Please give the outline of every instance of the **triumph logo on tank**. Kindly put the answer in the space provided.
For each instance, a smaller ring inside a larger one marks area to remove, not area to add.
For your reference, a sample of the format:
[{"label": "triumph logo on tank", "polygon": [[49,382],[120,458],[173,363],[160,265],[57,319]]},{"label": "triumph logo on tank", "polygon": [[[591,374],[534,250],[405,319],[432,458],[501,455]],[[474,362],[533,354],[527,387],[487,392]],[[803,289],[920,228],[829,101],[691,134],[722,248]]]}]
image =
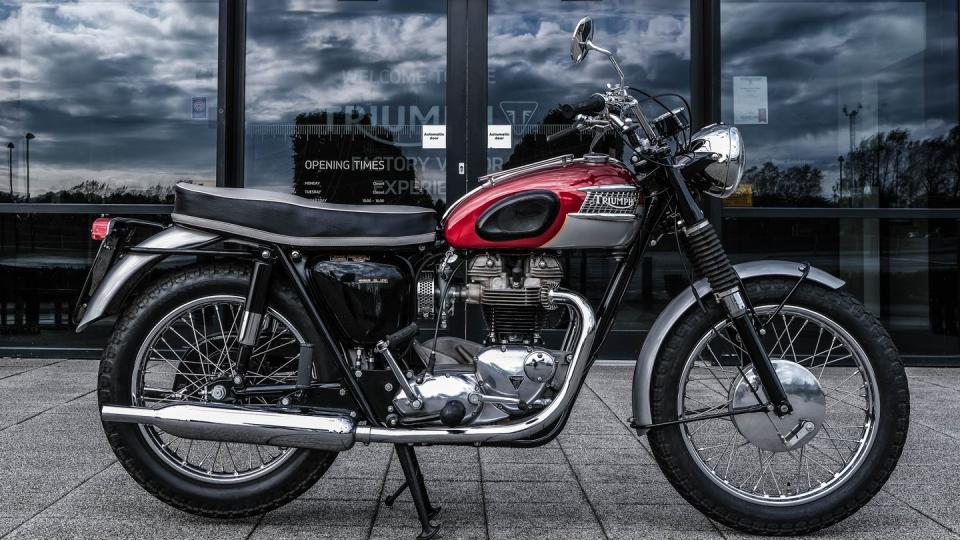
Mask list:
[{"label": "triumph logo on tank", "polygon": [[601,205],[608,206],[613,208],[622,210],[632,208],[636,203],[636,195],[632,193],[622,192],[616,192],[614,193],[606,193],[598,195],[598,199]]}]

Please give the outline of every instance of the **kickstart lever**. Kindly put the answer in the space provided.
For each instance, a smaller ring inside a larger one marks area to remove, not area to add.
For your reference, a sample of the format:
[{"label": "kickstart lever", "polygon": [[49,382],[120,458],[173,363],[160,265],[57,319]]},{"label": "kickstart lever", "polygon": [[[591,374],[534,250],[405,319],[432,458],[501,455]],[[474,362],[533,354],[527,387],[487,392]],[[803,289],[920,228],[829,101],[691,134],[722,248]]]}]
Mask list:
[{"label": "kickstart lever", "polygon": [[415,383],[411,383],[403,372],[389,348],[392,342],[403,342],[412,338],[417,333],[417,328],[415,324],[411,324],[397,332],[387,336],[375,345],[374,351],[382,355],[396,378],[404,394],[409,401],[412,408],[417,409],[421,408],[423,404],[420,393]]}]

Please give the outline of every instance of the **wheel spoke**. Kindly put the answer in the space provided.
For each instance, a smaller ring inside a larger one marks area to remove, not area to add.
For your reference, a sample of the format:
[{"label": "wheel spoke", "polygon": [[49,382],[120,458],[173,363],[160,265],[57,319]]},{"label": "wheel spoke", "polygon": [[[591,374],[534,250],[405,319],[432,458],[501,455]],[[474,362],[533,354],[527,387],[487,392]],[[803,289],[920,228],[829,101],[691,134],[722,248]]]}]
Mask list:
[{"label": "wheel spoke", "polygon": [[[209,393],[219,377],[230,376],[236,357],[231,353],[238,344],[240,316],[244,299],[237,297],[212,297],[207,301],[201,299],[166,317],[151,333],[142,358],[138,360],[139,375],[135,374],[136,396],[142,404],[152,407],[184,402],[205,402],[212,399]],[[249,444],[204,441],[175,437],[152,426],[140,426],[148,436],[147,440],[164,459],[187,474],[213,482],[231,482],[264,474],[289,458],[297,450]],[[287,353],[279,352],[300,342],[300,338],[288,321],[269,309],[251,355],[256,370],[248,370],[250,383],[289,383],[295,379],[300,349],[294,349]],[[239,403],[274,404],[261,396],[234,399]]]},{"label": "wheel spoke", "polygon": [[[874,380],[869,361],[844,330],[823,315],[787,304],[768,325],[763,342],[773,360],[804,366],[818,380],[827,411],[817,417],[818,431],[790,449],[778,447],[775,453],[766,448],[792,432],[785,421],[766,413],[764,421],[753,415],[707,419],[683,425],[681,431],[689,451],[706,474],[734,494],[745,499],[803,501],[818,497],[831,486],[851,476],[855,459],[864,454],[874,428],[875,390],[870,386]],[[728,320],[710,329],[690,352],[679,390],[678,417],[690,421],[726,410],[733,406],[734,389],[744,384],[744,378],[757,379],[739,336]],[[743,435],[757,436],[756,425],[741,434],[741,427],[748,417],[770,424],[766,429],[772,439],[756,438],[756,444]],[[755,307],[760,321],[778,306]],[[741,367],[735,371],[729,367],[734,361]]]}]

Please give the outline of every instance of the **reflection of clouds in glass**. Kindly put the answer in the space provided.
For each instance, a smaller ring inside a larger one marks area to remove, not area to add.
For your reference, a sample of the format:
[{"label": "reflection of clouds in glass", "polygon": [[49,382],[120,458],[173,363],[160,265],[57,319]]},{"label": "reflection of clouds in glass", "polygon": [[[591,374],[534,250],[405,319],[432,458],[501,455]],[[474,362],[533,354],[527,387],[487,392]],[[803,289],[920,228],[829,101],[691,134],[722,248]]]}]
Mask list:
[{"label": "reflection of clouds in glass", "polygon": [[276,122],[289,119],[302,112],[346,107],[390,104],[400,106],[442,103],[446,54],[446,20],[443,14],[405,14],[401,16],[391,13],[398,2],[386,2],[379,12],[356,8],[360,3],[314,2],[297,2],[294,10],[255,2],[248,23],[247,66],[247,120],[253,122]]},{"label": "reflection of clouds in glass", "polygon": [[[191,97],[204,96],[212,112],[216,106],[217,2],[88,2],[56,4],[15,3],[16,8],[0,11],[0,140],[19,140],[27,130],[37,134],[30,147],[31,187],[33,194],[93,179],[138,186],[168,183],[180,178],[213,181],[215,160],[215,129],[206,122],[191,120]],[[22,153],[17,161],[21,192],[25,173]]]},{"label": "reflection of clouds in glass", "polygon": [[[300,113],[319,112],[368,115],[372,125],[412,125],[445,123],[446,117],[444,106],[447,38],[446,33],[446,1],[414,2],[405,1],[349,2],[300,0],[283,2],[250,1],[248,17],[246,109],[248,128],[246,152],[247,184],[288,192],[291,185],[293,119]],[[400,143],[400,153],[413,162],[417,183],[434,198],[445,198],[445,151],[421,150],[419,129],[391,129],[392,143]],[[343,140],[344,149],[359,144],[355,139]],[[377,148],[377,140],[372,137],[368,146]]]},{"label": "reflection of clouds in glass", "polygon": [[829,196],[839,176],[838,157],[850,151],[849,122],[842,112],[842,106],[855,107],[859,102],[864,106],[855,123],[857,141],[894,129],[908,129],[915,140],[943,135],[957,120],[957,54],[956,5],[940,2],[776,2],[725,2],[722,9],[723,93],[723,118],[732,119],[732,77],[737,75],[766,76],[769,90],[770,125],[740,127],[751,152],[752,165],[770,160],[785,166],[808,163],[825,171],[824,194]]},{"label": "reflection of clouds in glass", "polygon": [[670,2],[606,2],[587,6],[538,0],[520,3],[495,0],[490,5],[488,50],[491,78],[489,90],[491,121],[501,122],[506,120],[498,105],[501,101],[527,101],[538,104],[535,121],[540,121],[556,104],[582,99],[616,79],[615,72],[606,59],[594,53],[581,65],[572,65],[569,55],[569,42],[573,27],[582,16],[591,15],[595,24],[594,42],[615,52],[625,72],[627,83],[645,90],[689,93],[689,4]]}]

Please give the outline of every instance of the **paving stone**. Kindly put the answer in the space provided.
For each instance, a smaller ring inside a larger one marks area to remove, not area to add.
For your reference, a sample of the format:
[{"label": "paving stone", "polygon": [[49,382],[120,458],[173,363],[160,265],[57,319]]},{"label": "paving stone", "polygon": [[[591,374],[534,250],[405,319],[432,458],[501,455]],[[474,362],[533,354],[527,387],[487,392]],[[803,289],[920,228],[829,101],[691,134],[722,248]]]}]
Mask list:
[{"label": "paving stone", "polygon": [[597,523],[589,506],[578,501],[568,501],[548,502],[532,496],[528,501],[509,503],[488,500],[486,506],[489,526],[520,528],[540,528],[545,531],[551,531],[555,528],[563,529],[568,528],[588,528]]},{"label": "paving stone", "polygon": [[545,538],[556,538],[586,540],[593,539],[602,539],[606,537],[599,525],[576,527],[551,527],[547,528],[532,526],[505,526],[492,523],[489,527],[489,539],[494,540],[541,540]]},{"label": "paving stone", "polygon": [[71,519],[38,517],[25,523],[8,535],[6,539],[69,539],[86,540],[92,538],[115,538],[160,539],[164,540],[172,538],[215,538],[225,540],[246,538],[254,528],[255,518],[239,521],[209,520],[203,522],[187,520],[159,520],[149,517],[120,520],[97,519],[93,517],[75,518]]},{"label": "paving stone", "polygon": [[[276,540],[280,539],[291,540],[312,540],[316,539],[345,540],[358,540],[368,538],[369,526],[355,527],[340,527],[330,526],[321,528],[311,527],[297,527],[286,524],[265,524],[261,523],[253,532],[249,538],[253,540]],[[415,531],[413,536],[408,538],[415,537],[420,531]],[[390,538],[402,538],[399,536],[393,536]]]},{"label": "paving stone", "polygon": [[[377,525],[371,532],[371,540],[415,539],[422,530],[418,527],[404,527],[382,526]],[[466,528],[456,527],[452,527],[445,522],[442,522],[439,538],[446,539],[456,538],[457,539],[483,539],[487,538],[485,529],[481,527]]]},{"label": "paving stone", "polygon": [[518,481],[541,482],[558,482],[575,480],[568,464],[522,463],[484,463],[483,468],[483,475],[484,481]]},{"label": "paving stone", "polygon": [[634,531],[642,532],[661,531],[711,531],[713,527],[708,519],[691,506],[686,504],[678,505],[661,504],[657,505],[644,505],[624,503],[595,503],[596,512],[605,529],[612,529],[619,528],[625,532]]},{"label": "paving stone", "polygon": [[644,505],[679,504],[686,504],[686,502],[664,478],[653,478],[648,482],[640,482],[636,481],[626,482],[583,482],[583,487],[589,500],[594,504],[617,504],[622,503]]},{"label": "paving stone", "polygon": [[324,529],[330,527],[359,527],[368,526],[373,518],[376,507],[376,501],[347,501],[316,499],[298,499],[263,516],[261,523],[265,525],[286,525],[297,528]]},{"label": "paving stone", "polygon": [[520,448],[510,448],[490,447],[480,449],[480,461],[485,466],[489,463],[566,463],[566,459],[562,451],[557,447],[550,448],[542,447],[534,449]]},{"label": "paving stone", "polygon": [[526,482],[484,482],[484,495],[488,501],[503,502],[528,502],[532,500],[542,501],[565,502],[586,502],[579,484],[573,481],[565,482],[542,482],[538,483]]},{"label": "paving stone", "polygon": [[[97,362],[0,359],[0,537],[11,531],[10,538],[89,538],[112,537],[161,538],[368,538],[411,538],[420,531],[409,493],[403,494],[391,509],[380,501],[402,483],[402,473],[390,445],[359,446],[340,455],[323,479],[297,500],[264,516],[237,521],[208,520],[173,509],[145,492],[116,461],[100,427],[95,392]],[[622,422],[630,415],[632,366],[594,368],[564,433],[547,445],[533,449],[450,447],[417,448],[432,498],[443,505],[443,538],[492,538],[720,538],[717,527],[681,499],[654,463],[645,437],[638,439]],[[903,458],[884,490],[853,517],[814,536],[825,537],[918,538],[957,538],[960,527],[960,508],[953,494],[960,482],[960,417],[960,369],[910,369],[914,417]],[[727,537],[741,537],[735,531],[718,527]],[[937,404],[926,404],[927,396],[937,396]]]}]

